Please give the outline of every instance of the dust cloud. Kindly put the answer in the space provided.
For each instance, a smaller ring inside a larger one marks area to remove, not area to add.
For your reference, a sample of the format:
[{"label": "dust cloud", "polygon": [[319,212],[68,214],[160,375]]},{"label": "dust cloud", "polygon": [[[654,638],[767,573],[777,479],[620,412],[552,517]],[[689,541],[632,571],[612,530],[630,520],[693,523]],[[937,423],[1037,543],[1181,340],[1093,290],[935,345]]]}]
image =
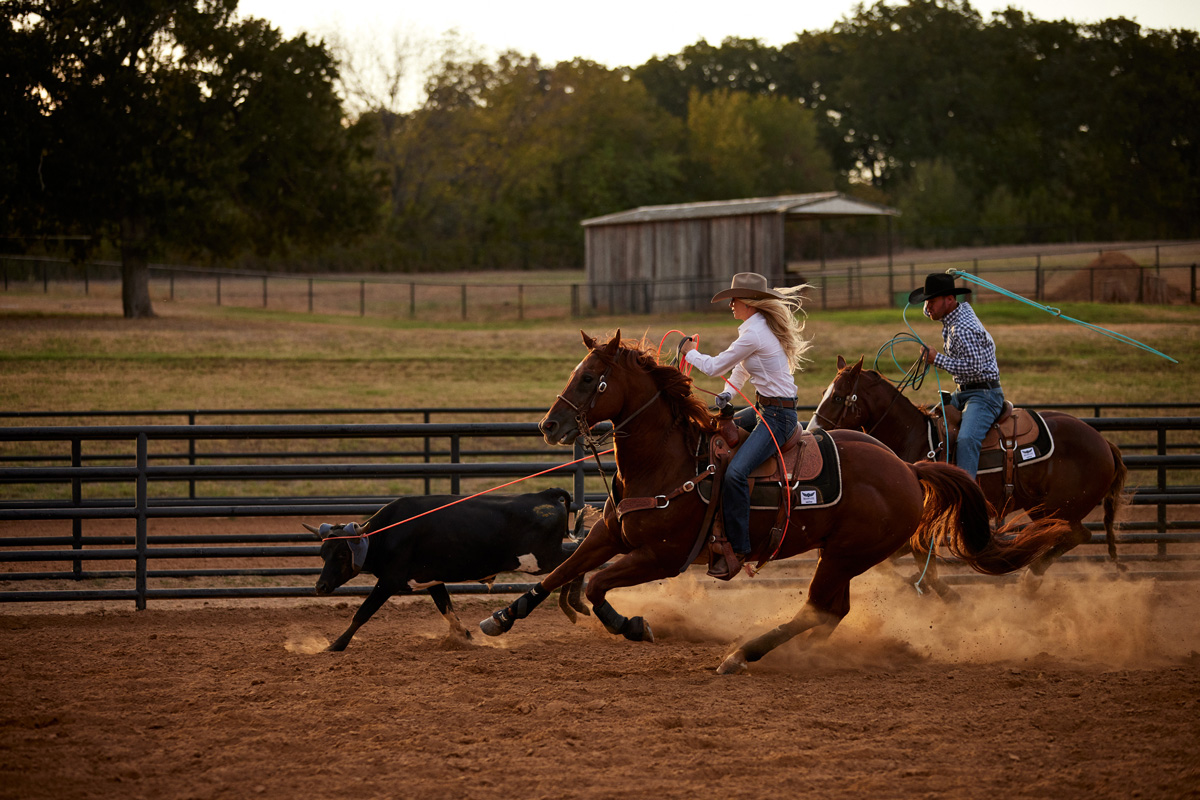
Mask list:
[{"label": "dust cloud", "polygon": [[[1178,662],[1200,648],[1200,589],[1191,582],[1158,582],[1149,579],[1113,580],[1111,570],[1099,567],[1057,576],[1051,569],[1035,593],[1025,592],[1019,584],[971,584],[957,586],[961,600],[947,604],[931,594],[922,595],[883,570],[872,570],[851,583],[851,611],[827,642],[806,643],[800,636],[763,661],[803,668],[841,668],[886,669],[922,661],[941,663],[1037,662],[1048,659],[1110,669],[1154,668]],[[660,640],[737,643],[790,619],[803,605],[807,580],[788,586],[763,581],[771,575],[770,567],[757,579],[738,578],[724,586],[691,575],[612,593],[613,602],[624,615],[643,614]]]},{"label": "dust cloud", "polygon": [[288,652],[303,654],[315,654],[323,651],[330,645],[330,641],[322,636],[309,634],[290,635],[283,645]]}]

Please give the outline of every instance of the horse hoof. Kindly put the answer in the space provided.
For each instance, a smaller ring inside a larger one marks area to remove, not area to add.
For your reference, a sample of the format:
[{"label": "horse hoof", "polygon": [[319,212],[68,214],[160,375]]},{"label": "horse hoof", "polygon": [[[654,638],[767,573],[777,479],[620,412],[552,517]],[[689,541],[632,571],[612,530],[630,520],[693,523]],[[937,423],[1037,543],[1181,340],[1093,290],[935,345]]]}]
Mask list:
[{"label": "horse hoof", "polygon": [[743,654],[738,650],[726,657],[717,670],[717,674],[722,675],[727,675],[740,674],[748,671],[748,666]]},{"label": "horse hoof", "polygon": [[626,628],[623,634],[625,638],[631,641],[641,641],[650,643],[654,643],[654,638],[652,630],[649,624],[641,616],[630,618]]},{"label": "horse hoof", "polygon": [[479,623],[479,627],[485,635],[494,637],[502,635],[511,629],[513,623],[509,622],[506,627],[504,620],[500,616],[501,612],[498,612],[486,618]]}]

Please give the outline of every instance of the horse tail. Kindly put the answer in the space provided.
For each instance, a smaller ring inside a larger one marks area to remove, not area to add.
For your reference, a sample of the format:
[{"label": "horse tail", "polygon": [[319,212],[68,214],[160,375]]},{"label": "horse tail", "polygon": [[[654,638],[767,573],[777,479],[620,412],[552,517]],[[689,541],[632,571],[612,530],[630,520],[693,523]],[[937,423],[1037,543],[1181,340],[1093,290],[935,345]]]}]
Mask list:
[{"label": "horse tail", "polygon": [[1109,558],[1113,562],[1119,564],[1116,546],[1115,521],[1116,516],[1121,507],[1126,504],[1128,499],[1125,493],[1125,483],[1128,471],[1123,461],[1123,457],[1119,448],[1110,441],[1105,440],[1112,452],[1114,463],[1114,474],[1103,500],[1103,521]]},{"label": "horse tail", "polygon": [[951,553],[978,572],[990,575],[1003,575],[1025,567],[1065,540],[1071,533],[1069,525],[1064,521],[1052,518],[1033,520],[1022,527],[1020,516],[993,532],[990,528],[988,503],[980,487],[965,471],[944,462],[919,462],[910,466],[921,485],[924,496],[924,510],[918,535],[927,548],[940,538],[946,542]]}]

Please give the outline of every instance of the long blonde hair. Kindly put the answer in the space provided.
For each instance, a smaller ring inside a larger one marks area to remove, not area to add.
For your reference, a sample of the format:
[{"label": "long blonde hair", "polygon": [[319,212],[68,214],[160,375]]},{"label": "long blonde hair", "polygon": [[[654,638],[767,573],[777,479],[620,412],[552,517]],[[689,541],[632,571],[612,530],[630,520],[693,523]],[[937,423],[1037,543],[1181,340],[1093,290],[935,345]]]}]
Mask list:
[{"label": "long blonde hair", "polygon": [[742,301],[762,313],[770,329],[779,341],[787,358],[789,368],[792,372],[800,368],[801,362],[811,362],[805,355],[811,346],[811,340],[803,336],[805,322],[796,315],[807,316],[803,306],[803,290],[814,288],[809,284],[805,283],[796,286],[774,289],[780,294],[785,295],[783,299],[770,298],[752,299],[743,298]]}]

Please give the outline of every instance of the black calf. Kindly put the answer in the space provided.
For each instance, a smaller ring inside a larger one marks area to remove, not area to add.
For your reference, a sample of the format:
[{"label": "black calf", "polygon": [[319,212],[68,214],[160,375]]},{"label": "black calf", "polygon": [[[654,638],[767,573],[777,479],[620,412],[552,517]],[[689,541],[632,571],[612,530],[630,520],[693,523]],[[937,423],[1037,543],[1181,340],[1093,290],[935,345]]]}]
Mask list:
[{"label": "black calf", "polygon": [[[391,596],[427,588],[437,607],[450,626],[452,635],[468,640],[470,633],[457,618],[445,583],[477,581],[488,582],[500,572],[548,573],[561,564],[570,551],[566,543],[571,495],[560,489],[549,489],[539,493],[510,496],[484,495],[441,508],[462,498],[451,496],[417,496],[400,498],[387,505],[362,524],[304,526],[322,539],[321,557],[325,563],[316,585],[317,594],[327,595],[362,571],[374,575],[378,581],[356,612],[348,629],[327,649],[343,651],[355,633]],[[561,588],[559,605],[574,623],[576,611],[589,614],[581,600],[582,578]],[[395,527],[388,527],[434,509],[439,510]],[[583,524],[583,510],[577,516],[577,528]]]}]

